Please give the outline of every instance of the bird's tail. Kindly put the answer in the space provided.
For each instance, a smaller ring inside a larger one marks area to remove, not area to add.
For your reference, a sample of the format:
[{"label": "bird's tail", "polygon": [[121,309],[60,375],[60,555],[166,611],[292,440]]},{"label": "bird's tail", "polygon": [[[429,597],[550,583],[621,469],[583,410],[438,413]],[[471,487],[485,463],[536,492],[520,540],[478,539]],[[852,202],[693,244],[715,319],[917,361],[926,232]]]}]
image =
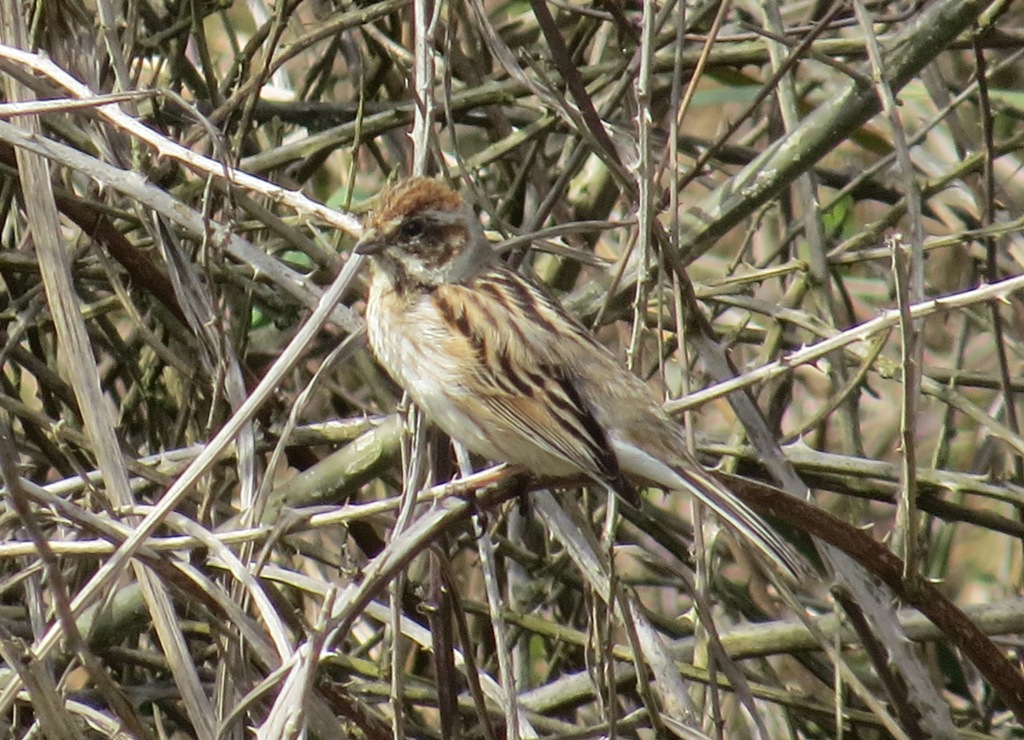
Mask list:
[{"label": "bird's tail", "polygon": [[707,506],[734,530],[761,551],[784,572],[798,581],[809,576],[812,572],[809,566],[796,550],[726,486],[691,458],[675,455],[671,463],[663,462],[632,442],[613,436],[611,440],[622,472],[649,481],[668,490],[680,490],[690,493]]},{"label": "bird's tail", "polygon": [[782,570],[796,580],[804,579],[811,573],[808,564],[789,542],[783,538],[731,490],[697,463],[690,465],[676,465],[671,470],[679,480],[673,487],[690,493],[704,504],[741,536],[751,543]]}]

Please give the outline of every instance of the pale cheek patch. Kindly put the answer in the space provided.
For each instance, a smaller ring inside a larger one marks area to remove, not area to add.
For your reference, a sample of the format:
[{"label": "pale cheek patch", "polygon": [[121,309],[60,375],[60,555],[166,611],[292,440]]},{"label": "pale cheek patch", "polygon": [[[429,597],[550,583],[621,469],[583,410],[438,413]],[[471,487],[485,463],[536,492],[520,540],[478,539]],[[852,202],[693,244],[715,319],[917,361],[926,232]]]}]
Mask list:
[{"label": "pale cheek patch", "polygon": [[410,282],[417,284],[430,284],[436,272],[436,268],[430,266],[418,255],[407,254],[403,262],[403,268]]}]

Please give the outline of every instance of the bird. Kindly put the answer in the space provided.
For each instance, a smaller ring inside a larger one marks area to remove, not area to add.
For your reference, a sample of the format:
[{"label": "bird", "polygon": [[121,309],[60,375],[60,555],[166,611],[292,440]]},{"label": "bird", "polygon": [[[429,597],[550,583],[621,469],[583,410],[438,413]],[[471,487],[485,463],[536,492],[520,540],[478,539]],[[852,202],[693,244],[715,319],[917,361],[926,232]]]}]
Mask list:
[{"label": "bird", "polygon": [[787,574],[797,578],[806,570],[797,553],[781,536],[689,454],[683,429],[666,413],[649,387],[631,372],[543,287],[504,262],[485,236],[481,222],[467,202],[445,182],[429,177],[412,177],[385,188],[365,220],[353,252],[370,258],[371,270],[365,313],[368,341],[377,361],[437,427],[469,450],[489,460],[518,466],[531,473],[551,478],[586,477],[634,506],[640,503],[637,484],[692,494]]}]

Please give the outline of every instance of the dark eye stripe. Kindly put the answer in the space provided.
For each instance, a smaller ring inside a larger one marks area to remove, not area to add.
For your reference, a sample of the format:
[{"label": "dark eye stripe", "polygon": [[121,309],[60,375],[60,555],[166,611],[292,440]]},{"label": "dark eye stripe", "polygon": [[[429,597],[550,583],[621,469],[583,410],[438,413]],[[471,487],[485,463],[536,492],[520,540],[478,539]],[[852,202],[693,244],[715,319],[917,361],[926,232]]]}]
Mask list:
[{"label": "dark eye stripe", "polygon": [[428,213],[419,213],[407,217],[403,222],[393,227],[388,236],[390,248],[396,248],[405,254],[419,259],[425,267],[436,268],[441,267],[450,261],[454,255],[461,251],[466,241],[465,228],[442,224]]},{"label": "dark eye stripe", "polygon": [[410,216],[402,224],[400,228],[400,233],[403,238],[409,240],[418,238],[424,234],[425,228],[424,222],[422,218],[417,216]]}]

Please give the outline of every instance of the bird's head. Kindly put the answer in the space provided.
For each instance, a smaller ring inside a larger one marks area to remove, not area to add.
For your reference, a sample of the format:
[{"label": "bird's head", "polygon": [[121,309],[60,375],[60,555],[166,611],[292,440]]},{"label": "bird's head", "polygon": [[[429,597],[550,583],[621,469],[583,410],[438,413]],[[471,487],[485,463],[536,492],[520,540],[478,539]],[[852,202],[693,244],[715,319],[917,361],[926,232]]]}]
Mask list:
[{"label": "bird's head", "polygon": [[378,269],[384,272],[400,289],[431,289],[439,285],[464,282],[472,277],[496,257],[484,235],[479,221],[471,209],[453,189],[433,178],[417,177],[396,183],[381,194],[376,207],[364,220],[364,232],[355,247],[355,253],[370,256]]}]

